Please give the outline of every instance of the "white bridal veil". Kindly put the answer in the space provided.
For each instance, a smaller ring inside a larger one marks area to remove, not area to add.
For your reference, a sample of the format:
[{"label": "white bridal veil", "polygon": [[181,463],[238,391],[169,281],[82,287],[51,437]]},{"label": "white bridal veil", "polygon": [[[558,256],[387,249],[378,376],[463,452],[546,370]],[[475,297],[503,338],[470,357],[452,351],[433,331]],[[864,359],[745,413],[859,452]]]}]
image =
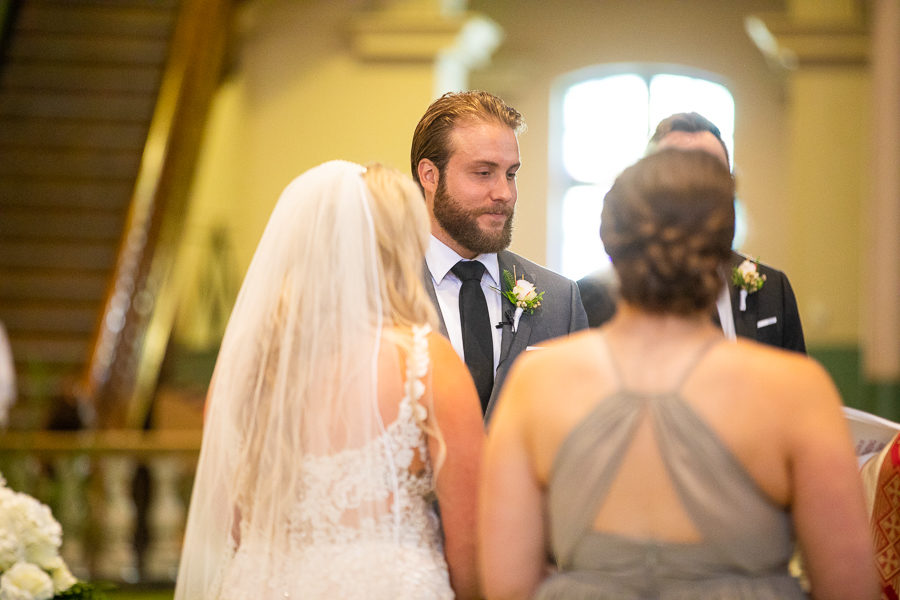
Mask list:
[{"label": "white bridal veil", "polygon": [[[175,599],[194,600],[224,597],[273,598],[263,587],[297,568],[298,555],[323,532],[307,520],[312,513],[348,529],[361,529],[391,513],[390,501],[355,489],[350,498],[346,490],[313,490],[308,483],[317,468],[335,468],[335,461],[320,465],[318,457],[334,457],[378,442],[384,428],[378,405],[379,389],[402,389],[403,379],[394,345],[382,344],[383,312],[382,267],[363,166],[336,160],[314,168],[290,182],[277,203],[244,280],[221,347],[207,403],[203,442],[193,491]],[[249,559],[253,568],[243,567],[239,594],[220,588],[234,585],[235,561]],[[390,448],[362,454],[372,460],[392,460]],[[385,486],[384,474],[370,468],[372,489]],[[398,481],[386,482],[396,491]]]}]

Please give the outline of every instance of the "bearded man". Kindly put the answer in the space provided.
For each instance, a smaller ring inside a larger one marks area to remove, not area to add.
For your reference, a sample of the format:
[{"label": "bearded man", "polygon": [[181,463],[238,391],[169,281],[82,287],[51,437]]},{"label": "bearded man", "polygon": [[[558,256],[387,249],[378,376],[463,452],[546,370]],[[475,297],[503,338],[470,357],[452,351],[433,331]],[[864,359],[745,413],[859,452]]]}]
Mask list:
[{"label": "bearded man", "polygon": [[514,211],[517,198],[516,178],[520,163],[517,135],[526,127],[521,114],[499,98],[482,90],[445,94],[430,105],[415,129],[411,151],[412,176],[422,189],[431,219],[431,243],[426,253],[424,274],[425,286],[438,310],[441,330],[468,366],[478,391],[486,421],[490,418],[509,368],[520,353],[547,340],[588,327],[587,318],[576,283],[507,250],[511,239]]}]

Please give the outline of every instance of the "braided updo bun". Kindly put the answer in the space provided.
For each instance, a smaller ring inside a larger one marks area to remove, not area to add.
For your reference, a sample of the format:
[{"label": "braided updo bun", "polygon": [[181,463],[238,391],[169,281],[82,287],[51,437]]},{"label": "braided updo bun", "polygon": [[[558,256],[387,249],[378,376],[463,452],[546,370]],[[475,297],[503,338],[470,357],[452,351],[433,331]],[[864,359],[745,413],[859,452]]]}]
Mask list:
[{"label": "braided updo bun", "polygon": [[707,152],[694,150],[664,149],[641,160],[623,171],[605,197],[600,235],[619,277],[621,295],[627,302],[648,312],[684,315],[711,309],[723,284],[720,266],[728,260],[734,233],[734,180],[720,160]]}]

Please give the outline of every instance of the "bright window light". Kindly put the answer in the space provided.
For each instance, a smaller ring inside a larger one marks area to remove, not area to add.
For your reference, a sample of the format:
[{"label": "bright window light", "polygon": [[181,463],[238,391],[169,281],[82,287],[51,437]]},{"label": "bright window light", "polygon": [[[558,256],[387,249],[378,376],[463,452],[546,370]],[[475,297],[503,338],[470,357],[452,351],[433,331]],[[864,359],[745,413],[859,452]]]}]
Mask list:
[{"label": "bright window light", "polygon": [[[627,73],[580,81],[566,88],[562,97],[562,125],[561,138],[562,178],[560,270],[565,276],[576,280],[594,271],[611,268],[599,237],[600,216],[604,196],[620,172],[643,156],[650,136],[659,121],[677,112],[698,112],[718,125],[733,161],[734,103],[730,92],[720,84],[700,78],[662,73],[650,75]],[[743,213],[739,208],[738,230],[743,234]]]},{"label": "bright window light", "polygon": [[713,122],[719,129],[731,157],[733,155],[734,119],[734,102],[731,94],[723,85],[706,80],[678,75],[660,74],[651,78],[649,82],[649,97],[648,112],[651,131],[663,119],[678,112],[697,112]]},{"label": "bright window light", "polygon": [[[611,183],[604,185],[574,185],[567,190],[563,198],[563,231],[566,232],[562,258],[563,264],[578,266],[585,256],[593,258],[606,256],[599,234],[599,226],[604,196]],[[590,261],[592,266],[596,261]],[[586,275],[588,270],[580,275]]]},{"label": "bright window light", "polygon": [[[646,144],[648,89],[644,79],[636,75],[628,74],[591,80],[572,86],[566,93],[564,99],[563,164],[570,177],[578,182],[604,184],[607,190],[617,173],[633,162],[633,157],[641,154]],[[634,107],[644,107],[640,112]]]}]

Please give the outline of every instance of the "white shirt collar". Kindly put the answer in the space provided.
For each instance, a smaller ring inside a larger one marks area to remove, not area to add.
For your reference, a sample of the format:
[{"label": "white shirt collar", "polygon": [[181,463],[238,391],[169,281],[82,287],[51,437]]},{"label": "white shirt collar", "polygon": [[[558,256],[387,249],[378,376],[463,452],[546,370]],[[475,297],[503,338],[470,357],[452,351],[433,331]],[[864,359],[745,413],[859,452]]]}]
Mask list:
[{"label": "white shirt collar", "polygon": [[[467,260],[460,255],[433,235],[430,235],[430,243],[425,254],[426,264],[435,283],[439,285],[455,264],[461,260]],[[475,259],[483,264],[495,287],[499,288],[500,277],[498,257],[496,253],[476,255]]]}]

